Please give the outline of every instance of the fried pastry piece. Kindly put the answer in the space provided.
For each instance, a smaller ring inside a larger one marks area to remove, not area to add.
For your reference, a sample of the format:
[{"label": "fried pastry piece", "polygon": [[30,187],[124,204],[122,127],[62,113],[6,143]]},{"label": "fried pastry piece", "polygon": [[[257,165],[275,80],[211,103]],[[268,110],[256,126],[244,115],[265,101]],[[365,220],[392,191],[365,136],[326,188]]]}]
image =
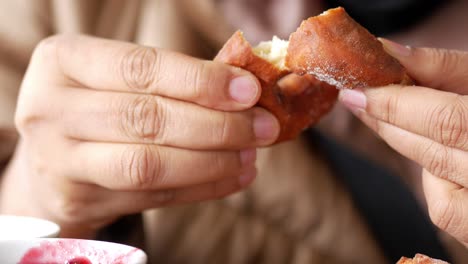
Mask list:
[{"label": "fried pastry piece", "polygon": [[352,89],[357,88],[383,86],[393,84],[411,85],[413,82],[402,65],[394,58],[386,53],[381,43],[370,33],[351,18],[343,8],[334,8],[327,11],[318,16],[304,20],[296,31],[290,35],[289,42],[273,37],[272,41],[262,42],[257,47],[252,47],[244,37],[241,31],[237,31],[226,43],[214,60],[245,69],[251,72],[261,81],[262,91],[258,105],[267,109],[279,119],[281,131],[277,142],[295,138],[306,128],[315,124],[326,114],[331,110],[337,99],[338,89],[345,88]]},{"label": "fried pastry piece", "polygon": [[297,31],[291,34],[286,59],[286,65],[290,70],[299,74],[310,74],[323,81],[335,86],[340,89],[345,88],[351,89],[356,88],[384,86],[391,84],[400,84],[407,85],[412,84],[412,80],[407,74],[403,66],[394,58],[386,53],[381,43],[369,32],[350,17],[342,7],[327,10],[320,15],[303,20]]},{"label": "fried pastry piece", "polygon": [[411,259],[411,258],[402,257],[396,264],[447,264],[449,263],[441,260],[435,259],[434,259],[422,254],[416,254],[414,258]]},{"label": "fried pastry piece", "polygon": [[263,42],[253,48],[248,41],[244,38],[242,32],[237,31],[226,43],[214,60],[245,69],[254,74],[260,81],[262,88],[261,96],[259,100],[258,105],[265,108],[277,117],[279,121],[281,130],[276,143],[295,138],[306,128],[318,122],[323,115],[330,111],[336,101],[338,93],[336,88],[320,81],[309,75],[301,76],[293,74],[284,66],[284,60],[286,53],[288,42],[275,38],[270,42]]}]

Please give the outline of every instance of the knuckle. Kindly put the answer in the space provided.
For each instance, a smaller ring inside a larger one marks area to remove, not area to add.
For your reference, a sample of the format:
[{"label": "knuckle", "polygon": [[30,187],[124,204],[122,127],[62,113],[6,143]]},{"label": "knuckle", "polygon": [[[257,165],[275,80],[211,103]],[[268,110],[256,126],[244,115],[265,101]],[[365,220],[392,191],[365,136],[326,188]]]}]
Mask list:
[{"label": "knuckle", "polygon": [[149,93],[153,85],[156,81],[156,74],[160,57],[159,53],[156,48],[140,47],[135,48],[128,52],[123,56],[119,65],[119,70],[122,77],[127,86],[132,89]]},{"label": "knuckle", "polygon": [[223,174],[223,173],[227,175],[226,170],[226,168],[228,164],[226,157],[226,155],[222,155],[222,154],[220,155],[214,155],[212,161],[212,167],[211,167],[213,171],[211,172],[214,174]]},{"label": "knuckle", "polygon": [[56,35],[50,36],[40,41],[37,45],[33,53],[33,59],[39,59],[42,63],[46,63],[57,62],[60,66],[60,57],[61,51],[71,43],[75,42],[76,36],[71,34],[58,34]]},{"label": "knuckle", "polygon": [[434,138],[444,145],[454,147],[466,147],[468,139],[467,138],[466,128],[467,122],[467,114],[468,108],[465,102],[465,97],[458,95],[454,95],[452,102],[444,106],[435,108],[429,116],[430,119],[428,123],[435,127],[427,129],[432,132],[432,137]]},{"label": "knuckle", "polygon": [[422,153],[422,158],[421,158],[423,166],[430,172],[433,174],[446,179],[453,173],[453,166],[451,166],[452,156],[452,152],[448,148],[444,147],[439,147],[436,142],[432,142],[427,145]]},{"label": "knuckle", "polygon": [[156,98],[148,96],[139,96],[125,105],[123,111],[123,116],[121,125],[121,129],[128,137],[141,139],[146,141],[155,142],[162,139],[164,136],[165,119],[164,108]]},{"label": "knuckle", "polygon": [[56,201],[56,205],[55,207],[57,211],[56,214],[60,216],[61,220],[65,222],[79,222],[83,214],[83,210],[85,210],[90,205],[84,201],[79,199],[75,199],[66,195],[61,195]]},{"label": "knuckle", "polygon": [[[225,86],[224,78],[222,78],[222,74],[216,74],[212,66],[207,61],[202,61],[201,63],[193,64],[188,65],[186,69],[185,80],[185,84],[193,87],[193,100],[212,106],[213,106],[219,103],[218,100],[213,100],[214,94],[215,91],[220,90]],[[221,88],[219,89],[211,89],[213,88]]]},{"label": "knuckle", "polygon": [[228,117],[229,113],[223,113],[221,117],[220,125],[213,128],[213,137],[217,142],[218,144],[225,145],[229,144],[232,140],[231,136],[232,126],[230,118]]},{"label": "knuckle", "polygon": [[17,130],[21,136],[26,137],[29,135],[40,132],[39,127],[44,126],[49,122],[53,121],[54,110],[44,104],[48,103],[40,97],[42,95],[34,96],[34,92],[28,93],[28,98],[22,97],[19,98],[18,103],[14,117],[14,124]]},{"label": "knuckle", "polygon": [[[37,72],[36,74],[26,75],[23,81],[18,99],[17,107],[14,119],[15,125],[18,131],[25,133],[36,127],[39,123],[48,117],[50,121],[56,113],[57,109],[53,108],[50,100],[56,97],[49,95],[53,92],[54,85],[51,80],[45,81],[42,79],[37,80]],[[65,48],[69,47],[69,44],[76,41],[76,35],[69,35],[61,34],[48,37],[40,41],[35,48],[32,57],[30,67],[39,69],[39,73],[52,74],[56,67],[60,67],[61,54],[64,54]],[[63,71],[59,74],[65,74]]]},{"label": "knuckle", "polygon": [[[43,90],[50,90],[52,86],[51,83],[46,83],[33,77],[29,77],[26,75],[21,87],[21,88],[18,98],[16,110],[14,117],[14,123],[19,132],[24,135],[31,131],[33,131],[36,126],[49,117],[54,114],[50,101],[52,97],[45,97],[48,93]],[[31,64],[37,66],[31,66],[33,67],[50,68],[53,63],[59,63],[59,48],[65,46],[67,41],[73,36],[55,35],[41,40],[35,48]]]},{"label": "knuckle", "polygon": [[43,155],[37,155],[37,153],[31,151],[30,162],[31,170],[34,175],[38,175],[40,177],[44,179],[48,179],[53,178],[54,173],[51,167],[51,165]]},{"label": "knuckle", "polygon": [[25,136],[27,136],[30,132],[34,131],[40,122],[41,118],[41,116],[30,111],[24,110],[22,111],[17,111],[14,118],[15,126],[20,135]]},{"label": "knuckle", "polygon": [[63,41],[63,35],[55,35],[51,36],[41,40],[36,46],[34,50],[33,57],[38,57],[38,56],[45,59],[56,59],[58,47],[60,46]]},{"label": "knuckle", "polygon": [[[440,71],[441,76],[447,76],[447,74],[451,74],[451,72],[453,65],[452,57],[448,51],[443,49],[431,49],[430,52],[431,56],[429,56],[429,65],[438,65],[441,72]],[[427,84],[431,87],[440,87],[441,83],[442,80],[438,80],[441,78],[435,78],[434,82]]]},{"label": "knuckle", "polygon": [[121,163],[122,174],[124,175],[124,180],[129,183],[131,188],[140,189],[147,189],[153,186],[157,183],[163,181],[162,169],[161,171],[162,165],[159,152],[148,146],[144,146],[135,149],[131,149],[124,153]]},{"label": "knuckle", "polygon": [[448,230],[453,228],[457,226],[457,222],[459,222],[452,194],[448,198],[431,202],[428,205],[429,215],[433,223],[437,226],[443,230]]},{"label": "knuckle", "polygon": [[[396,92],[391,96],[388,97],[385,101],[383,106],[384,108],[382,119],[383,121],[388,123],[393,124],[397,121],[396,118],[397,118],[396,113],[398,112],[400,101],[400,92]],[[400,89],[396,90],[400,91]]]},{"label": "knuckle", "polygon": [[452,63],[451,61],[451,57],[447,51],[442,49],[437,49],[433,50],[433,60],[439,62],[442,67],[442,69],[449,69]]},{"label": "knuckle", "polygon": [[435,48],[434,53],[433,59],[436,64],[435,65],[439,64],[441,69],[442,69],[441,76],[451,76],[461,63],[461,57],[454,51],[443,49],[436,49]]},{"label": "knuckle", "polygon": [[[62,221],[70,223],[77,222],[81,222],[84,216],[83,211],[90,207],[94,203],[96,202],[96,197],[88,194],[92,192],[94,187],[82,185],[77,187],[75,183],[67,182],[62,184],[59,191],[55,193],[53,208],[55,210],[55,215],[57,215]],[[76,191],[78,187],[80,191]]]},{"label": "knuckle", "polygon": [[[89,207],[90,204],[94,202],[92,197],[86,194],[89,192],[83,191],[83,186],[77,186],[65,176],[66,174],[60,169],[52,164],[45,158],[43,156],[35,154],[30,157],[30,162],[32,175],[37,179],[40,179],[41,183],[35,183],[38,184],[46,184],[53,198],[48,200],[47,207],[49,210],[63,222],[79,222],[83,215],[83,210]],[[78,187],[81,191],[76,191]]]},{"label": "knuckle", "polygon": [[243,168],[240,158],[239,152],[232,152],[222,151],[224,152],[214,154],[210,157],[210,161],[209,168],[207,168],[206,172],[210,177],[212,179],[225,179],[230,177],[237,176],[241,173]]}]

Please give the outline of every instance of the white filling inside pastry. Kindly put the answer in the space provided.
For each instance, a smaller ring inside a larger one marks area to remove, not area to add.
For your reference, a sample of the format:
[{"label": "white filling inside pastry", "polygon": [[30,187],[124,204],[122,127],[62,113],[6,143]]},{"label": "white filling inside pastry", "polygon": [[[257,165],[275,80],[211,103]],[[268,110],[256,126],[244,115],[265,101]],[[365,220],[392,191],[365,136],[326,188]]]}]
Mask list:
[{"label": "white filling inside pastry", "polygon": [[287,52],[289,41],[283,40],[277,37],[278,36],[273,36],[272,40],[268,41],[260,42],[257,46],[253,47],[254,54],[268,61],[273,64],[280,69],[285,69],[285,59]]}]

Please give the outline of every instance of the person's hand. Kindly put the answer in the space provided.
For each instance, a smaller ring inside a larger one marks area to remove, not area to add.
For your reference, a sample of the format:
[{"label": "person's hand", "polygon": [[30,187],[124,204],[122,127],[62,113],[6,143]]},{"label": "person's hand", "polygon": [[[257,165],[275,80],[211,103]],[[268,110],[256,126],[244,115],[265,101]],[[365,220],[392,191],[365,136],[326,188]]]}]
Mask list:
[{"label": "person's hand", "polygon": [[468,53],[459,51],[405,47],[390,41],[382,40],[385,48],[407,68],[410,75],[418,82],[418,86],[405,87],[396,85],[358,90],[344,90],[340,92],[340,100],[366,124],[386,141],[389,145],[402,154],[420,164],[423,168],[422,176],[425,196],[428,204],[429,214],[435,224],[468,246],[468,95]]},{"label": "person's hand", "polygon": [[246,71],[211,61],[204,61],[173,52],[125,43],[82,36],[55,36],[41,42],[35,51],[22,84],[15,121],[21,137],[14,159],[4,176],[1,193],[1,212],[33,215],[53,220],[61,224],[63,236],[91,236],[100,228],[122,215],[139,212],[149,208],[220,198],[237,191],[248,185],[255,177],[255,148],[273,143],[279,132],[279,125],[275,117],[263,109],[252,107],[260,97],[260,85],[257,79]]}]

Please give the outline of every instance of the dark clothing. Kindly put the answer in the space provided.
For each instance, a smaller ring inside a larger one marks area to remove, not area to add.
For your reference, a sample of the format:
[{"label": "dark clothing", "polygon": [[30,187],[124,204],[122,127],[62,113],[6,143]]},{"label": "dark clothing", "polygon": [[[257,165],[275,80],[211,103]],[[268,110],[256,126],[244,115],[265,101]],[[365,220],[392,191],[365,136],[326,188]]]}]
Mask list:
[{"label": "dark clothing", "polygon": [[351,16],[371,32],[376,35],[382,35],[394,33],[406,30],[423,20],[433,13],[434,11],[450,1],[438,0],[326,0],[327,6],[332,7],[340,6],[344,7]]},{"label": "dark clothing", "polygon": [[419,205],[412,193],[398,177],[355,154],[315,131],[311,129],[307,134],[310,143],[319,148],[325,155],[335,175],[347,186],[358,209],[364,217],[380,246],[390,262],[394,263],[402,256],[412,256],[419,252],[433,257],[450,261],[449,257],[438,238],[435,229],[426,213]]}]

